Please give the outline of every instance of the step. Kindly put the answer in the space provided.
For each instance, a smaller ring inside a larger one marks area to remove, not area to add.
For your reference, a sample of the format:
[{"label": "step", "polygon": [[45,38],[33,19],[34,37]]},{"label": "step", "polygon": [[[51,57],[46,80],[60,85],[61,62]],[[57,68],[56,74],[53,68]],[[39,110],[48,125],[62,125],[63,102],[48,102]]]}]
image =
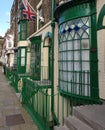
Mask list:
[{"label": "step", "polygon": [[79,120],[79,119],[74,116],[70,116],[66,118],[65,119],[65,124],[69,129],[70,130],[94,130],[92,128],[83,122]]},{"label": "step", "polygon": [[73,108],[73,115],[77,117],[79,119],[92,127],[93,129],[98,130],[105,130],[105,105],[85,105],[87,106],[82,106]]},{"label": "step", "polygon": [[54,130],[69,130],[65,125],[63,126],[56,126],[55,125]]}]

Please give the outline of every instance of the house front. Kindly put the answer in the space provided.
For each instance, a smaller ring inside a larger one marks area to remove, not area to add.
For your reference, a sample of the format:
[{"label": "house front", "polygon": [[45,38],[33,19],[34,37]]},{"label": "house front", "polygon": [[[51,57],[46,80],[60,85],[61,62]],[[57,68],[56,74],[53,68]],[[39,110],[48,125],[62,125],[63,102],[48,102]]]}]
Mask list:
[{"label": "house front", "polygon": [[105,11],[104,0],[83,0],[79,1],[75,0],[71,0],[49,1],[41,0],[35,2],[35,8],[38,14],[35,23],[35,32],[30,35],[28,34],[29,20],[24,19],[20,19],[18,23],[19,28],[18,33],[19,40],[17,45],[18,49],[18,61],[17,74],[19,78],[17,83],[22,82],[21,88],[22,86],[21,94],[22,92],[22,101],[25,107],[30,113],[35,122],[38,122],[39,129],[43,129],[47,130],[55,126],[64,125],[65,118],[72,114],[74,105],[75,106],[94,104],[98,104],[102,103],[105,99],[105,91],[104,86],[105,82],[104,77],[104,57],[105,53],[104,46],[104,38],[105,18],[104,20]]}]

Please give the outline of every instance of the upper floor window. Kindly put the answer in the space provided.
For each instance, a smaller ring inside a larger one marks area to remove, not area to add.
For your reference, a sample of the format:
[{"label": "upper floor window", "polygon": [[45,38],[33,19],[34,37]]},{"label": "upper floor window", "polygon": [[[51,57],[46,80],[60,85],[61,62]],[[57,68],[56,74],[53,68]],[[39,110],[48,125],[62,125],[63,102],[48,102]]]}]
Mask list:
[{"label": "upper floor window", "polygon": [[25,40],[27,37],[27,20],[22,20],[19,22],[18,29],[18,40]]}]

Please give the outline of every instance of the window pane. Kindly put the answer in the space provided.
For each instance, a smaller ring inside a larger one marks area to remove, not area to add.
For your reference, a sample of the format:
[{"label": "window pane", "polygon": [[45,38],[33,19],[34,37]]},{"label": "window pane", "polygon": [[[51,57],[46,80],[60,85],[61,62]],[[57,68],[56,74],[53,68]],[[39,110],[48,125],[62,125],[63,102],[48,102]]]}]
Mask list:
[{"label": "window pane", "polygon": [[69,40],[67,50],[72,50],[73,46],[72,42],[73,43],[74,42],[70,41]]},{"label": "window pane", "polygon": [[67,54],[67,60],[73,60],[73,53],[70,51],[68,51]]},{"label": "window pane", "polygon": [[80,69],[81,65],[80,67],[80,62],[74,62],[74,71],[80,71],[81,67]]},{"label": "window pane", "polygon": [[89,72],[90,68],[89,70],[90,67],[89,62],[82,62],[82,70],[84,71],[88,70]]},{"label": "window pane", "polygon": [[89,49],[90,47],[89,43],[89,39],[84,39],[81,41],[82,47],[82,49]]},{"label": "window pane", "polygon": [[68,68],[68,71],[73,71],[73,63],[72,62],[68,62],[68,66],[67,64]]},{"label": "window pane", "polygon": [[63,60],[66,60],[66,52],[63,52]]},{"label": "window pane", "polygon": [[26,31],[23,31],[22,34],[22,39],[26,39]]},{"label": "window pane", "polygon": [[21,58],[21,66],[25,66],[25,58]]},{"label": "window pane", "polygon": [[73,76],[74,75],[70,72],[68,72],[68,81],[70,82],[72,80]]},{"label": "window pane", "polygon": [[89,59],[89,51],[88,50],[86,51],[82,51],[82,60],[85,61],[89,61],[90,57]]},{"label": "window pane", "polygon": [[67,66],[66,62],[63,62],[63,70],[67,70]]},{"label": "window pane", "polygon": [[21,51],[21,57],[25,57],[25,48],[22,48]]},{"label": "window pane", "polygon": [[80,40],[75,40],[74,43],[74,48],[75,50],[79,50],[80,48]]},{"label": "window pane", "polygon": [[74,59],[75,61],[79,61],[80,59],[80,51],[75,51],[74,54]]}]

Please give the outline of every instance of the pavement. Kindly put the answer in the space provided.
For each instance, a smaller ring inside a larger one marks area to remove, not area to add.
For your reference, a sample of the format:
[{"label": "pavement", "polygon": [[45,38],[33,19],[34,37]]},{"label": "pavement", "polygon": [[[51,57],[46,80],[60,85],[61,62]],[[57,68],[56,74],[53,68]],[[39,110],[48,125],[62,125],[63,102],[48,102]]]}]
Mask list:
[{"label": "pavement", "polygon": [[2,69],[0,65],[0,130],[39,130],[37,126],[33,121],[30,115],[29,114],[22,105],[17,96],[14,89],[13,88],[9,83],[5,76],[2,72]]}]

